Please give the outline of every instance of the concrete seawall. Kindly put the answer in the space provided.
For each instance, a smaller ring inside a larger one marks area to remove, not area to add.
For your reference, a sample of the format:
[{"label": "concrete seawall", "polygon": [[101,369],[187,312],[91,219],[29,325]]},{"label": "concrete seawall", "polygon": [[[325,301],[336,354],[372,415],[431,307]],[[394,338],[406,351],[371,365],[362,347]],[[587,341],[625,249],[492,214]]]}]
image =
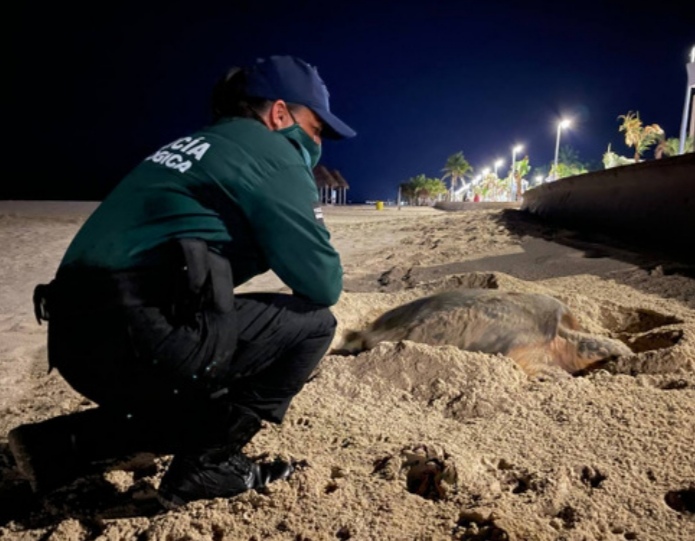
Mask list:
[{"label": "concrete seawall", "polygon": [[622,166],[562,179],[531,189],[524,194],[520,209],[551,223],[579,231],[607,235],[624,240],[630,244],[656,249],[676,256],[680,259],[695,260],[695,152],[684,155]]}]

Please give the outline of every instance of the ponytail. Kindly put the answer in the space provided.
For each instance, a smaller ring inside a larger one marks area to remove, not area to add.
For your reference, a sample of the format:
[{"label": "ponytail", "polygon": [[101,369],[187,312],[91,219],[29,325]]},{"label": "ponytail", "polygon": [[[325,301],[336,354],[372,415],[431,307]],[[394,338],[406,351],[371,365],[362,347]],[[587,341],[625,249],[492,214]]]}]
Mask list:
[{"label": "ponytail", "polygon": [[215,83],[212,93],[212,114],[214,123],[224,117],[237,117],[252,118],[260,120],[259,114],[265,111],[270,106],[270,101],[263,98],[250,97],[246,93],[246,72],[243,68],[233,67]]}]

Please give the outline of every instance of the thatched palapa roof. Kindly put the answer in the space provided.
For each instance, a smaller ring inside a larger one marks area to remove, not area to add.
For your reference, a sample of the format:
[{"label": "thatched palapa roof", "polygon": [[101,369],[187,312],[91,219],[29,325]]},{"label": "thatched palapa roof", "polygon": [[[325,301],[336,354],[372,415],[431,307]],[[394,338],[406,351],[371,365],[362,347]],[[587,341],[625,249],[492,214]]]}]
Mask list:
[{"label": "thatched palapa roof", "polygon": [[313,170],[314,175],[318,188],[330,187],[331,188],[349,188],[349,185],[339,171],[335,170],[331,171],[323,165],[319,164]]}]

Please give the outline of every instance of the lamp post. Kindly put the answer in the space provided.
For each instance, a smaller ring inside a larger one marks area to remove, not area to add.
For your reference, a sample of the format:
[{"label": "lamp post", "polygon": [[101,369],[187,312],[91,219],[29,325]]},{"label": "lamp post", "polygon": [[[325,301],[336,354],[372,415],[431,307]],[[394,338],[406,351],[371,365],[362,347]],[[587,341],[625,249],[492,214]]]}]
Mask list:
[{"label": "lamp post", "polygon": [[558,124],[557,131],[556,145],[554,159],[554,180],[557,180],[558,172],[558,163],[559,151],[560,137],[562,129],[566,128],[570,126],[570,120],[566,119],[562,119]]},{"label": "lamp post", "polygon": [[499,167],[501,167],[504,163],[505,162],[501,159],[499,159],[494,162],[494,173],[497,178],[497,172]]},{"label": "lamp post", "polygon": [[[685,148],[685,144],[687,135],[686,131],[689,112],[692,116],[695,112],[690,103],[691,99],[695,99],[690,97],[695,86],[695,46],[692,47],[690,54],[690,59],[686,67],[688,78],[688,83],[686,89],[686,94],[681,127],[679,145],[679,155],[684,154]],[[695,124],[695,120],[691,119],[691,129]]]},{"label": "lamp post", "polygon": [[512,184],[511,188],[512,194],[512,200],[516,200],[519,196],[519,192],[518,187],[516,182],[515,167],[516,157],[517,153],[523,149],[523,145],[517,145],[512,148],[512,168],[511,166]]}]

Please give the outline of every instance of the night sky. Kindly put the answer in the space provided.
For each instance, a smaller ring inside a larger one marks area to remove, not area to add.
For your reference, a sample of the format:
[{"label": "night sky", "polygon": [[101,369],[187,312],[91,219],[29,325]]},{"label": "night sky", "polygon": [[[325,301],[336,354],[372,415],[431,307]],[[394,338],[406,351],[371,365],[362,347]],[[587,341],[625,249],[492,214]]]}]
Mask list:
[{"label": "night sky", "polygon": [[330,169],[338,169],[350,184],[349,201],[396,198],[398,184],[418,174],[439,178],[447,157],[461,150],[477,172],[503,157],[507,172],[513,144],[523,144],[533,167],[548,166],[554,155],[557,122],[562,115],[573,118],[573,127],[562,133],[561,146],[569,145],[590,168],[599,168],[609,142],[617,153],[632,156],[618,130],[618,116],[636,110],[645,124],[658,123],[670,138],[679,136],[686,89],[686,63],[695,39],[695,9],[690,1],[661,0],[639,7],[637,2],[398,1],[335,1],[235,2],[126,0],[113,2],[21,2],[12,7],[20,13],[4,19],[9,33],[10,99],[5,105],[10,121],[5,144],[0,199],[56,199],[99,200],[138,162],[161,146],[209,122],[209,94],[214,81],[230,67],[272,54],[292,54],[316,65],[331,94],[331,109],[359,133],[355,139],[324,143],[322,163]]}]

